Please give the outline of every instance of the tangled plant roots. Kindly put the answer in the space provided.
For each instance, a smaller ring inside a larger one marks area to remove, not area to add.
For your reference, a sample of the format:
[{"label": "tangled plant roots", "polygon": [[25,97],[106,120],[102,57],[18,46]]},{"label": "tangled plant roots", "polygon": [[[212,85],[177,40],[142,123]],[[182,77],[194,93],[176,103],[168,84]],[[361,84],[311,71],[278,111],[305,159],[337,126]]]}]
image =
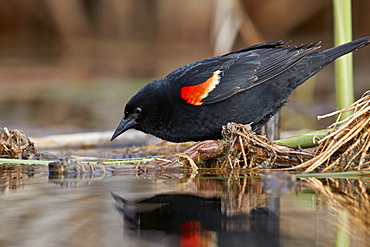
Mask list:
[{"label": "tangled plant roots", "polygon": [[251,129],[250,125],[246,125],[230,123],[223,127],[223,138],[222,142],[230,164],[234,168],[239,165],[240,161],[244,161],[245,167],[250,168],[256,167],[265,168],[274,168],[288,165],[299,164],[312,158],[312,154],[310,152],[306,152],[298,148],[294,148],[288,147],[282,144],[270,141],[265,136],[256,135]]}]

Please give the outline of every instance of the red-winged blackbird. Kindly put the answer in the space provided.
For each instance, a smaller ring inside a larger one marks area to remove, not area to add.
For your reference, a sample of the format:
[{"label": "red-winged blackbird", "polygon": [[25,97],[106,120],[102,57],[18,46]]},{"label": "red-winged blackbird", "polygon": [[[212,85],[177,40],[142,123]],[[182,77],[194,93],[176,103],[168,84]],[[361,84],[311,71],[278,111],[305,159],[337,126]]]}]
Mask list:
[{"label": "red-winged blackbird", "polygon": [[278,41],[255,45],[237,50],[224,55],[205,59],[186,65],[175,70],[164,78],[152,81],[131,98],[125,107],[123,118],[113,135],[111,141],[127,130],[132,128],[172,142],[197,141],[221,138],[221,130],[223,125],[232,122],[252,125],[253,130],[258,130],[281,108],[295,88],[322,69],[337,58],[354,50],[362,48],[370,43],[370,37],[366,37],[327,50],[316,51],[318,43],[314,43],[290,47],[282,47],[287,41]]}]

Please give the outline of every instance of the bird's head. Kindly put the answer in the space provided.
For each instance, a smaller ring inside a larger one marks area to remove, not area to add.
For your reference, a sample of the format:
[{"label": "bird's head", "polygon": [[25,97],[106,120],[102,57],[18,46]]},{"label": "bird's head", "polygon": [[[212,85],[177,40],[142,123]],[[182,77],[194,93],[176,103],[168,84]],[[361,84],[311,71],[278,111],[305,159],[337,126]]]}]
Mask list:
[{"label": "bird's head", "polygon": [[165,79],[159,79],[150,83],[140,90],[137,94],[132,97],[126,105],[124,109],[124,115],[119,125],[112,136],[111,141],[129,129],[134,129],[149,133],[163,125],[164,122],[167,117],[168,108],[167,99],[163,90],[163,87],[161,90],[159,85]]}]

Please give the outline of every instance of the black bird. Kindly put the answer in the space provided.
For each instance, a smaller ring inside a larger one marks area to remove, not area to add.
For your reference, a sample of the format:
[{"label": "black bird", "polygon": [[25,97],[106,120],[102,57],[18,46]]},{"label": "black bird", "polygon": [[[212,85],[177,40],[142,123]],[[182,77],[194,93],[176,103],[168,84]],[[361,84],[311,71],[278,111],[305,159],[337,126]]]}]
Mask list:
[{"label": "black bird", "polygon": [[124,110],[124,116],[111,139],[112,140],[127,130],[132,128],[172,142],[197,141],[221,138],[221,132],[222,126],[230,122],[245,124],[251,124],[253,130],[258,130],[282,107],[295,88],[314,75],[334,60],[339,57],[369,44],[370,37],[365,37],[333,48],[321,51],[314,51],[319,48],[316,43],[288,47],[283,47],[288,41],[278,41],[255,45],[237,50],[224,55],[205,59],[178,68],[164,78],[155,80],[148,84],[129,100]]}]

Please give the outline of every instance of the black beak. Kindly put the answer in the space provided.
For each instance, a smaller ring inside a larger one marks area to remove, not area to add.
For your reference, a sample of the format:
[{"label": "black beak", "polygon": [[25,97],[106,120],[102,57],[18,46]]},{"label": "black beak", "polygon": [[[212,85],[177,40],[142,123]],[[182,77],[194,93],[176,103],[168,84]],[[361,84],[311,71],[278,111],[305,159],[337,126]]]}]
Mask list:
[{"label": "black beak", "polygon": [[115,131],[111,139],[111,141],[112,141],[121,134],[123,133],[137,124],[136,120],[134,118],[130,118],[130,116],[126,119],[123,118],[119,124],[119,125]]}]

